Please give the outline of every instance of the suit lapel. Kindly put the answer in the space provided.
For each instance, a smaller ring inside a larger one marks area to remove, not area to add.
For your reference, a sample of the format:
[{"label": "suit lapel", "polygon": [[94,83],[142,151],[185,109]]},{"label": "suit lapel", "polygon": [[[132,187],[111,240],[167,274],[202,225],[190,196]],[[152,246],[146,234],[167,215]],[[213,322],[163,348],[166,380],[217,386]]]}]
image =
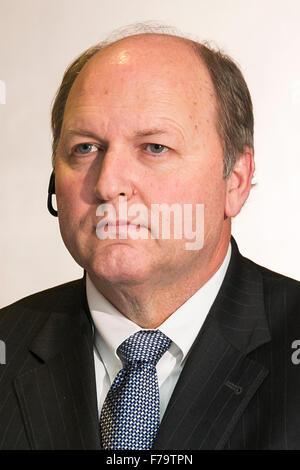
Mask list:
[{"label": "suit lapel", "polygon": [[223,449],[239,418],[269,372],[265,367],[249,358],[248,353],[270,340],[269,330],[264,310],[264,305],[262,280],[254,265],[239,254],[235,241],[232,239],[232,257],[222,286],[202,328],[191,350],[168,405],[152,449]]},{"label": "suit lapel", "polygon": [[99,438],[97,405],[94,370],[92,329],[87,313],[89,311],[87,307],[83,279],[80,288],[70,296],[64,298],[59,310],[51,314],[40,332],[31,343],[30,350],[40,361],[40,366],[18,376],[15,381],[15,386],[30,443],[33,449],[98,449],[100,445]]}]

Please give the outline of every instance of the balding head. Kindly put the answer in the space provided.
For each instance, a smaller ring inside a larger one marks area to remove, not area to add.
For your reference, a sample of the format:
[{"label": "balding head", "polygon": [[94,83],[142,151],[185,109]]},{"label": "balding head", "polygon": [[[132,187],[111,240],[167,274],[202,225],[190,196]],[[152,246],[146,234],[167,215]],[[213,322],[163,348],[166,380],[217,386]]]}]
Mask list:
[{"label": "balding head", "polygon": [[[217,120],[217,105],[213,84],[208,71],[204,63],[196,58],[194,51],[186,41],[176,37],[150,34],[142,34],[120,40],[108,46],[94,55],[81,70],[73,84],[66,103],[62,128],[69,127],[79,120],[83,123],[86,109],[98,104],[104,116],[110,116],[109,120],[104,119],[102,123],[106,128],[101,131],[106,135],[111,127],[115,125],[125,134],[128,126],[128,119],[119,119],[119,115],[131,115],[133,110],[135,114],[131,119],[136,121],[136,128],[140,133],[142,128],[149,128],[148,122],[153,121],[154,116],[174,124],[176,120],[176,115],[180,113],[182,119],[189,128],[189,139],[196,144],[199,133],[206,134],[208,121],[215,129]],[[177,121],[178,132],[183,133]],[[216,133],[215,139],[217,146],[219,138]],[[114,110],[116,119],[112,119]]]},{"label": "balding head", "polygon": [[[131,65],[135,56],[136,64],[153,62],[155,53],[156,57],[163,58],[165,62],[170,64],[174,61],[181,66],[183,74],[188,67],[197,69],[198,62],[205,65],[213,85],[217,111],[216,122],[216,127],[222,143],[224,164],[224,178],[229,175],[238,156],[246,146],[253,148],[253,116],[251,99],[247,86],[239,69],[229,57],[193,40],[167,33],[161,28],[163,32],[149,32],[129,35],[126,31],[121,33],[126,37],[111,42],[107,40],[92,47],[83,53],[73,62],[64,75],[62,83],[57,93],[52,112],[53,150],[53,165],[55,160],[55,154],[61,130],[66,102],[74,82],[82,68],[97,54],[97,60],[113,49],[120,51],[117,59],[120,64],[129,64],[125,45],[132,45],[130,54]],[[200,88],[200,84],[195,83],[194,86]],[[139,48],[133,53],[135,46]]]}]

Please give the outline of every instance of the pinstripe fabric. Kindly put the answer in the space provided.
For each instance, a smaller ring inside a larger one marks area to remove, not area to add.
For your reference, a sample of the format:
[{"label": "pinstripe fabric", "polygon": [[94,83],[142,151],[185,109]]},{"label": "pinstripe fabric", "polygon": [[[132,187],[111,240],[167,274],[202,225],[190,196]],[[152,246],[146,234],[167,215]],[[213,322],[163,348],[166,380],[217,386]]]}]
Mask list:
[{"label": "pinstripe fabric", "polygon": [[[199,336],[169,404],[154,448],[173,449],[300,449],[300,367],[293,364],[291,360],[291,345],[294,339],[300,338],[300,295],[299,283],[264,269],[239,256],[236,245],[233,241],[233,256],[221,289]],[[235,397],[234,405],[227,400],[228,394],[226,390],[227,381],[242,386],[242,392]]]},{"label": "pinstripe fabric", "polygon": [[[191,350],[162,420],[153,448],[160,449],[300,449],[300,365],[294,365],[291,360],[293,340],[300,339],[299,283],[258,266],[241,256],[232,238],[232,258],[221,289]],[[8,364],[0,366],[0,449],[100,449],[93,357],[92,351],[93,341],[83,279],[36,294],[0,310],[0,339],[6,342]]]},{"label": "pinstripe fabric", "polygon": [[228,444],[231,448],[254,449],[300,449],[300,365],[293,364],[291,358],[293,351],[291,347],[293,341],[300,338],[299,283],[276,275],[263,269],[262,273],[264,277],[264,293],[266,314],[270,327],[272,341],[252,352],[249,356],[258,362],[263,363],[271,371],[263,386],[259,389],[253,401],[251,401],[237,427]]},{"label": "pinstripe fabric", "polygon": [[80,280],[32,296],[3,309],[0,316],[0,338],[6,342],[7,350],[7,363],[0,368],[0,449],[99,449],[98,425],[91,328],[86,305],[84,283]]}]

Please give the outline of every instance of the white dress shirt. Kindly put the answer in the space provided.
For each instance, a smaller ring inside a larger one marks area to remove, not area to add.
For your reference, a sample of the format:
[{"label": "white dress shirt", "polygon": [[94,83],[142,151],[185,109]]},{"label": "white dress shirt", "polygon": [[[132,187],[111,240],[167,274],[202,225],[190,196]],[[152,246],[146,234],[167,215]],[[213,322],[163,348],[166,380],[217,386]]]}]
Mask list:
[{"label": "white dress shirt", "polygon": [[[231,244],[222,264],[216,273],[193,295],[157,328],[172,340],[170,347],[157,363],[157,371],[160,396],[160,419],[162,419],[168,403],[186,360],[191,347],[199,332],[220,288],[227,270],[231,254]],[[96,380],[99,418],[105,398],[116,375],[123,368],[122,363],[116,352],[120,344],[127,338],[138,331],[143,329],[127,318],[116,309],[95,287],[87,274],[86,279],[86,285],[87,299],[94,325],[94,352]]]}]

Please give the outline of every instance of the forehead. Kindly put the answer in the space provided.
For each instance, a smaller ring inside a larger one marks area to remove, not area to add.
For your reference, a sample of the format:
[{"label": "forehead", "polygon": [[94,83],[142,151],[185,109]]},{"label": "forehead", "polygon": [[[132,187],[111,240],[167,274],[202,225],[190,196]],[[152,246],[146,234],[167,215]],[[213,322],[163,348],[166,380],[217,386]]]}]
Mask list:
[{"label": "forehead", "polygon": [[93,56],[83,68],[76,79],[70,91],[65,110],[66,115],[82,115],[87,110],[101,110],[111,115],[125,109],[129,112],[148,114],[155,113],[172,115],[177,113],[194,119],[196,115],[203,119],[208,118],[215,114],[216,105],[214,88],[208,70],[186,41],[179,38],[162,35],[145,34],[124,39],[110,45]]}]

